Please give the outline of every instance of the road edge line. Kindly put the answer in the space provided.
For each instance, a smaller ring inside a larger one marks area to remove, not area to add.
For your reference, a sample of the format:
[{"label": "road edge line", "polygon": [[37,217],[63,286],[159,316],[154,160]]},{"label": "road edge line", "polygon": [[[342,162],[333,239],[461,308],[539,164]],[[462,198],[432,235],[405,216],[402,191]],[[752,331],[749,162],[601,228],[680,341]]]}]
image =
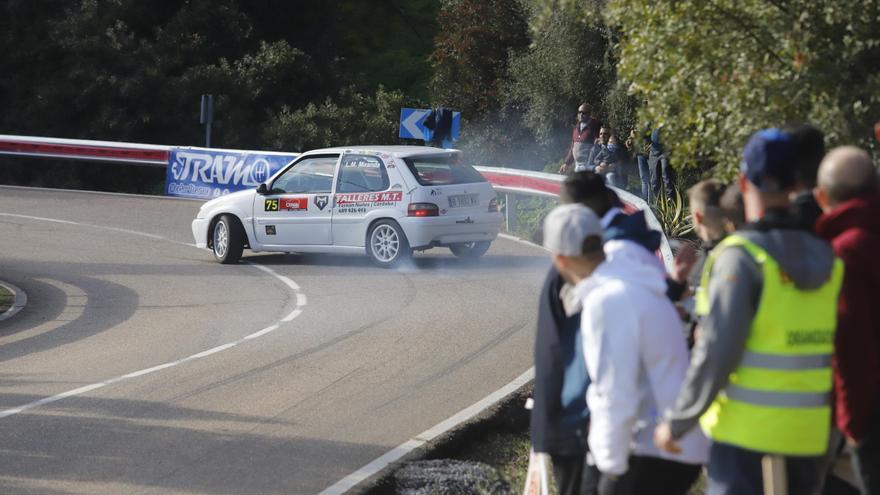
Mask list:
[{"label": "road edge line", "polygon": [[353,489],[359,484],[375,476],[411,452],[472,419],[481,413],[502,401],[528,383],[534,379],[534,367],[532,367],[511,382],[468,407],[460,411],[442,422],[399,445],[350,474],[319,493],[319,495],[341,495]]}]

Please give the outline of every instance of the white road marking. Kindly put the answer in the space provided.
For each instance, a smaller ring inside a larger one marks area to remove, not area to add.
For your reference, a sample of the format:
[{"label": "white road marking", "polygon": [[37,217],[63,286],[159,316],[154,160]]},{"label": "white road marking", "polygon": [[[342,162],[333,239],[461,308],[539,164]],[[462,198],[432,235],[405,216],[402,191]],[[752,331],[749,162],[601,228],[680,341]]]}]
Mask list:
[{"label": "white road marking", "polygon": [[[521,387],[534,378],[534,366],[513,381],[472,405],[386,453],[324,490],[318,495],[335,495],[342,494],[404,456],[453,428],[471,419]],[[133,372],[98,383],[89,385],[65,392],[8,410],[0,411],[0,419],[69,397],[82,394],[112,384],[159,371],[234,347],[245,341],[265,335],[279,328],[279,324],[274,324],[259,331],[227,344],[175,361]],[[301,314],[307,300],[305,295],[299,292],[301,287],[292,280],[263,265],[248,263],[256,268],[268,273],[275,277],[296,292],[297,308],[279,321],[289,322]],[[147,236],[193,247],[196,245],[171,240],[160,236],[121,229],[39,217],[0,213],[0,216],[7,216],[70,224]],[[534,247],[544,248],[533,243],[501,233],[500,237]]]},{"label": "white road marking", "polygon": [[[261,337],[278,329],[281,322],[289,322],[301,314],[307,301],[305,295],[300,292],[300,286],[288,277],[284,276],[265,266],[250,262],[245,263],[271,275],[287,286],[291,288],[296,301],[296,308],[276,323],[234,341],[214,347],[198,353],[176,360],[126,374],[64,392],[13,408],[0,411],[0,419],[4,418],[67,398],[79,395],[114,384],[157,372],[210,356],[235,347],[249,340]],[[49,218],[4,213],[0,213],[0,216],[12,217],[73,225],[120,232],[153,238],[184,245],[194,246],[151,234],[129,230]]]},{"label": "white road marking", "polygon": [[355,487],[359,483],[378,473],[383,469],[411,452],[455,427],[473,418],[486,409],[495,404],[527,383],[534,378],[534,366],[508,384],[472,405],[431,428],[387,452],[321,492],[319,495],[340,495]]},{"label": "white road marking", "polygon": [[42,221],[72,225],[119,232],[172,242],[180,244],[186,244],[171,240],[159,235],[114,227],[103,226],[78,222],[49,218],[24,215],[7,213],[0,213],[0,216],[28,219]]}]

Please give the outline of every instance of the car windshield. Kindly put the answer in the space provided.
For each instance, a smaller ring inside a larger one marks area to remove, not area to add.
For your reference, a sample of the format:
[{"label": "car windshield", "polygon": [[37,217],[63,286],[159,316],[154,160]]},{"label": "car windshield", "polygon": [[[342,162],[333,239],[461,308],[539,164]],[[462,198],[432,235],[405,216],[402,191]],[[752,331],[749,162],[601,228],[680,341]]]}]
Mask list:
[{"label": "car windshield", "polygon": [[407,166],[422,186],[433,186],[474,183],[487,181],[480,173],[471,166],[461,162],[458,156],[449,157],[445,156],[436,158],[430,158],[422,157],[405,159]]}]

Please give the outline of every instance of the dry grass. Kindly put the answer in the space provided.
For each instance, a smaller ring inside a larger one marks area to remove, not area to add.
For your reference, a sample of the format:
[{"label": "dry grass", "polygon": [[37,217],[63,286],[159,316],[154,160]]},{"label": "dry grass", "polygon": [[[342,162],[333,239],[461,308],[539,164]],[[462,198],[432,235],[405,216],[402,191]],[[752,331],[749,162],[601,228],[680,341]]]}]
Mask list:
[{"label": "dry grass", "polygon": [[5,286],[0,285],[0,314],[4,313],[7,310],[11,307],[14,302],[14,294],[4,287]]}]

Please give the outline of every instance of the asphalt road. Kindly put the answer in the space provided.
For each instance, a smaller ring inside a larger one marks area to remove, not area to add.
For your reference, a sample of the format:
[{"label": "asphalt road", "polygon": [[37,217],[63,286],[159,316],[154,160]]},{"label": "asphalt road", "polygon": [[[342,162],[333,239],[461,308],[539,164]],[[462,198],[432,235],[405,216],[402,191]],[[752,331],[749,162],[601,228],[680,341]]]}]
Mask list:
[{"label": "asphalt road", "polygon": [[225,267],[214,262],[210,253],[193,247],[189,225],[200,203],[175,199],[0,187],[0,278],[26,290],[29,305],[10,320],[0,322],[0,494],[212,494],[317,493],[388,451],[505,385],[530,367],[538,291],[549,263],[541,250],[500,238],[484,258],[475,263],[457,260],[444,248],[417,255],[410,266],[397,270],[375,269],[365,258],[245,254],[247,263]]}]

